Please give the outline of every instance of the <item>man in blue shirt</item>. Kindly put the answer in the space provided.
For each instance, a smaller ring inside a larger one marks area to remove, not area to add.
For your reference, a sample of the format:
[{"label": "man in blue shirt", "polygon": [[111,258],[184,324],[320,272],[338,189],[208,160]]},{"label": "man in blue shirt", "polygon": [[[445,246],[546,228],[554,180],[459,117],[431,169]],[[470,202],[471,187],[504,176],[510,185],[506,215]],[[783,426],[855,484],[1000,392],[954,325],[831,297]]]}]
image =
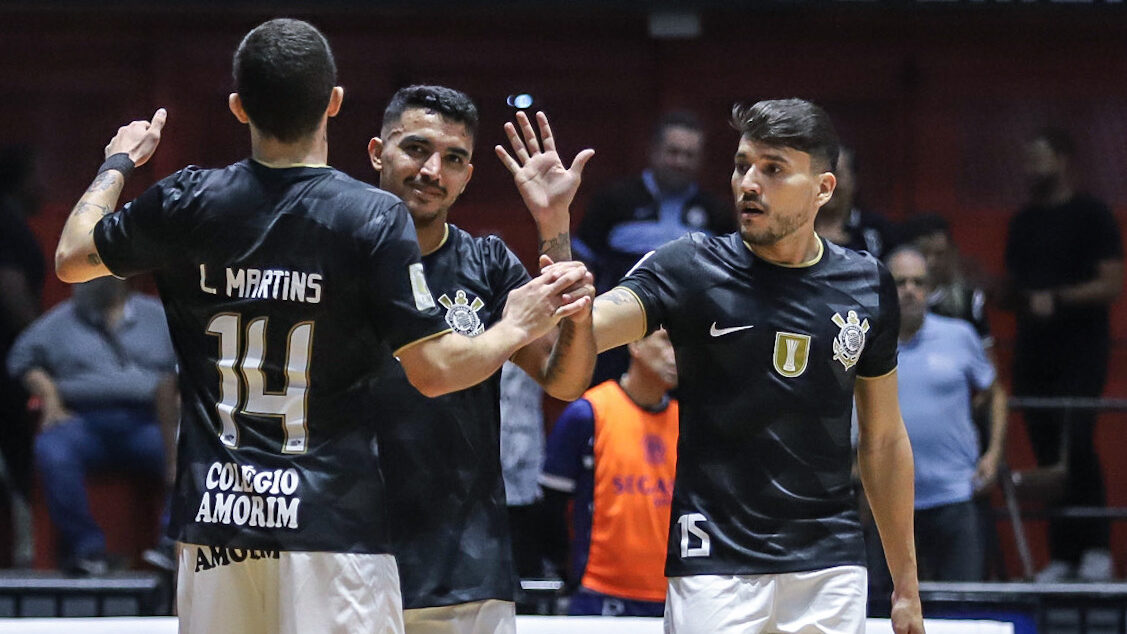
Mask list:
[{"label": "man in blue shirt", "polygon": [[[913,449],[915,472],[915,518],[917,549],[921,579],[981,581],[984,573],[983,548],[976,518],[976,508],[972,500],[975,490],[993,482],[1002,453],[1006,412],[1004,393],[996,381],[996,371],[986,355],[981,339],[968,322],[928,312],[927,262],[922,252],[907,245],[891,252],[887,264],[897,285],[901,311],[899,366],[899,394],[902,414]],[[980,456],[977,433],[971,417],[973,395],[980,391],[990,391],[992,419],[989,448]]]},{"label": "man in blue shirt", "polygon": [[35,462],[41,478],[50,516],[60,531],[67,550],[64,567],[76,573],[99,574],[107,571],[105,535],[93,520],[86,499],[84,482],[87,471],[113,469],[133,471],[157,478],[166,477],[166,446],[175,427],[174,354],[160,303],[155,299],[131,293],[123,281],[106,277],[76,286],[72,299],[63,302],[30,325],[16,340],[6,361],[11,376],[20,378],[30,393],[41,400],[41,430],[35,441]]}]

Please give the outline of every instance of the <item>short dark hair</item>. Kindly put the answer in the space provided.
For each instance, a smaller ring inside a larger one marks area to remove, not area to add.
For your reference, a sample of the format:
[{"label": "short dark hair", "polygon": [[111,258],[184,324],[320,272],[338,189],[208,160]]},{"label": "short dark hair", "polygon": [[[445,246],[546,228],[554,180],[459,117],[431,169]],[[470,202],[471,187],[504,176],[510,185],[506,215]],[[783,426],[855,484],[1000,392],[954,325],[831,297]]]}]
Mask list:
[{"label": "short dark hair", "polygon": [[697,115],[689,111],[679,110],[668,112],[662,115],[653,128],[653,132],[651,138],[651,143],[655,148],[663,139],[664,133],[671,128],[682,128],[694,131],[699,133],[703,133],[703,127],[701,122]]},{"label": "short dark hair", "polygon": [[392,97],[383,114],[382,129],[400,120],[405,111],[415,108],[437,113],[445,119],[463,124],[472,138],[476,137],[479,120],[477,108],[472,100],[464,93],[444,86],[428,85],[414,85],[399,89]]},{"label": "short dark hair", "polygon": [[299,20],[279,18],[261,24],[246,35],[235,52],[233,62],[234,87],[249,118],[260,131],[283,142],[293,142],[315,130],[326,110],[337,78],[337,70],[331,49],[325,37],[311,24]]},{"label": "short dark hair", "polygon": [[809,154],[814,161],[820,161],[831,171],[836,170],[840,144],[839,138],[827,114],[820,107],[806,100],[793,98],[789,99],[760,101],[752,105],[737,103],[732,106],[730,125],[745,137],[770,145],[789,147]]},{"label": "short dark hair", "polygon": [[1072,158],[1075,152],[1075,145],[1073,137],[1067,130],[1058,127],[1048,126],[1038,130],[1029,140],[1033,142],[1041,140],[1045,141],[1052,151],[1057,155]]},{"label": "short dark hair", "polygon": [[905,241],[914,241],[920,238],[940,233],[948,237],[952,237],[950,224],[947,219],[935,212],[913,214],[901,224],[901,235]]}]

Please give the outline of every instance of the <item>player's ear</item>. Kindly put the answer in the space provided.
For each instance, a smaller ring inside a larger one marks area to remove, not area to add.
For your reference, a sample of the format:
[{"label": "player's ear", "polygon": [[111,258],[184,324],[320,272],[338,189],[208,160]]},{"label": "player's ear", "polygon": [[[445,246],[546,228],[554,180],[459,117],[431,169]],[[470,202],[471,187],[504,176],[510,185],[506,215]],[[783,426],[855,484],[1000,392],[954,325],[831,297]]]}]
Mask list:
[{"label": "player's ear", "polygon": [[342,86],[337,86],[332,89],[328,106],[326,110],[327,117],[333,117],[337,115],[342,105],[344,90]]},{"label": "player's ear", "polygon": [[232,92],[228,98],[228,104],[229,108],[232,113],[241,124],[249,124],[249,118],[241,102],[241,99],[238,93]]},{"label": "player's ear", "polygon": [[472,177],[473,171],[473,164],[468,162],[467,166],[466,175],[466,179],[464,183],[462,188],[461,193],[464,193],[466,187],[469,183]]},{"label": "player's ear", "polygon": [[831,198],[836,186],[836,178],[833,173],[828,171],[819,174],[818,179],[819,188],[816,201],[819,208],[828,202]]},{"label": "player's ear", "polygon": [[368,148],[368,154],[372,165],[376,172],[382,171],[382,153],[384,145],[382,140],[378,137],[374,137],[369,141]]}]

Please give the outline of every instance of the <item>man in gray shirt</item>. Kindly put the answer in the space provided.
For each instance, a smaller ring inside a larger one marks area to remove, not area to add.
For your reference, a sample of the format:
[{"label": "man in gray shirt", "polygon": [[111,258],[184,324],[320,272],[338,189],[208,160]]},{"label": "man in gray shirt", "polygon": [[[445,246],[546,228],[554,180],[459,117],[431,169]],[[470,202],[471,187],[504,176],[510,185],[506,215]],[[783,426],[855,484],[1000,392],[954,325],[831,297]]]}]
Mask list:
[{"label": "man in gray shirt", "polygon": [[175,360],[161,304],[152,298],[132,294],[124,282],[113,278],[102,278],[75,286],[73,296],[34,322],[15,341],[6,362],[10,376],[19,378],[41,402],[41,426],[33,448],[51,519],[59,529],[65,546],[64,567],[76,573],[99,574],[107,570],[105,537],[90,514],[84,487],[86,472],[100,470],[126,470],[163,478],[166,471],[166,445],[174,428],[175,392],[171,389]]}]

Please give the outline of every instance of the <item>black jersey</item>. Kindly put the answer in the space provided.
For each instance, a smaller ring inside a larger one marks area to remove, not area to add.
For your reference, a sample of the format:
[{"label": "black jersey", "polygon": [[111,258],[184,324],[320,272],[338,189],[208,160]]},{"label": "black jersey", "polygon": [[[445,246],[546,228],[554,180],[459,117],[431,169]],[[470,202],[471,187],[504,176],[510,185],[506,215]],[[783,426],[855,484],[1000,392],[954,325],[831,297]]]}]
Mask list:
[{"label": "black jersey", "polygon": [[822,241],[822,256],[803,268],[779,266],[756,257],[736,233],[710,239],[694,233],[655,251],[621,282],[642,301],[649,331],[664,325],[674,346],[679,377],[680,431],[666,575],[782,573],[864,563],[864,552],[850,476],[852,460],[850,422],[855,378],[885,375],[895,369],[899,320],[898,298],[893,278],[875,258]]},{"label": "black jersey", "polygon": [[[399,564],[404,608],[433,607],[489,599],[514,600],[515,586],[505,493],[500,462],[500,371],[476,386],[436,398],[423,397],[407,381],[401,366],[385,358],[376,390],[381,402],[380,453],[387,485],[393,549]],[[423,258],[427,282],[453,331],[475,337],[501,318],[509,292],[531,279],[522,264],[497,236],[477,238],[450,224],[445,241],[438,249]]]},{"label": "black jersey", "polygon": [[369,389],[379,355],[447,329],[425,284],[414,227],[404,206],[396,198],[329,168],[296,167],[276,170],[248,160],[215,171],[189,167],[159,182],[121,210],[102,219],[93,233],[99,253],[110,270],[122,276],[153,270],[179,361],[182,404],[177,480],[169,534],[182,542],[258,549],[368,553],[387,552],[386,508],[377,461],[374,415],[385,407]]}]

